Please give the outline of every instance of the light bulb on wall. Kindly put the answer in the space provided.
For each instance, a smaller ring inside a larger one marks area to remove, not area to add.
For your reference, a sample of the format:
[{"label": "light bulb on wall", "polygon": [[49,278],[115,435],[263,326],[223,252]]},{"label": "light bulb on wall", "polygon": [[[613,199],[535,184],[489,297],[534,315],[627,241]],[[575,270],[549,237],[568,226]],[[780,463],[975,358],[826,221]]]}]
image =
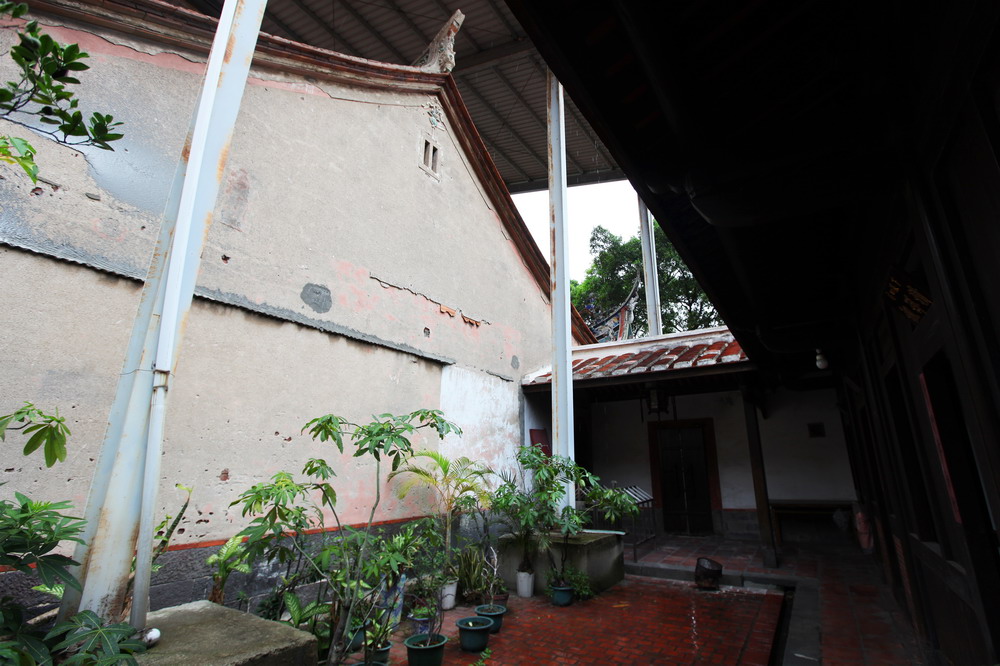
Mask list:
[{"label": "light bulb on wall", "polygon": [[821,349],[817,349],[815,362],[818,369],[823,370],[827,369],[829,367],[829,363],[827,359],[823,354]]}]

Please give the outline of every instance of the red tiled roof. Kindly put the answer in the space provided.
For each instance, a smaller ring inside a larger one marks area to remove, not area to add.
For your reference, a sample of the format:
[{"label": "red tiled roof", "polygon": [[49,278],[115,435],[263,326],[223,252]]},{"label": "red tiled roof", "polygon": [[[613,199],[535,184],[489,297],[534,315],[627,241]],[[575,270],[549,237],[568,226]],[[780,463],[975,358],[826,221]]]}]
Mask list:
[{"label": "red tiled roof", "polygon": [[[650,340],[645,346],[641,341],[635,341],[622,350],[622,343],[609,343],[575,350],[572,363],[574,381],[665,372],[696,367],[726,365],[744,362],[748,360],[739,343],[727,329],[714,329],[699,337],[696,332]],[[551,384],[551,369],[541,374],[526,377],[522,384],[527,385]]]}]

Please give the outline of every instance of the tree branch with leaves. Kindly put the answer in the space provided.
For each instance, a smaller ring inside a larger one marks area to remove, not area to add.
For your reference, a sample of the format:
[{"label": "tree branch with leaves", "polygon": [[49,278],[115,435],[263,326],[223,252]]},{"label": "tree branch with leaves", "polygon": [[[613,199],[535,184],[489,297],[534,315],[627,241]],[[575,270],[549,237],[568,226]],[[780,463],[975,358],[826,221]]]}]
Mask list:
[{"label": "tree branch with leaves", "polygon": [[[600,225],[593,229],[590,240],[590,250],[593,262],[582,282],[571,282],[571,297],[573,304],[592,328],[623,305],[637,281],[641,290],[645,288],[641,242],[637,236],[624,241]],[[659,225],[653,225],[656,253],[663,333],[701,329],[721,324],[721,319],[704,292]],[[635,309],[633,327],[637,332],[649,331],[645,299],[640,297]]]},{"label": "tree branch with leaves", "polygon": [[[16,80],[6,82],[0,89],[0,117],[29,127],[37,132],[48,135],[60,143],[73,146],[92,146],[107,150],[113,150],[110,144],[124,136],[118,129],[123,124],[108,114],[93,111],[87,118],[79,108],[79,100],[71,87],[81,83],[76,74],[90,69],[84,61],[90,56],[74,43],[63,45],[41,30],[36,20],[27,21],[19,30],[20,20],[29,11],[25,3],[0,2],[0,15],[8,16],[13,20],[0,26],[17,31],[18,43],[10,48],[9,56],[18,70]],[[20,166],[33,182],[37,182],[38,167],[34,160],[37,151],[27,140],[7,135],[0,135],[0,161]],[[30,119],[36,120],[41,126],[35,125]]]}]

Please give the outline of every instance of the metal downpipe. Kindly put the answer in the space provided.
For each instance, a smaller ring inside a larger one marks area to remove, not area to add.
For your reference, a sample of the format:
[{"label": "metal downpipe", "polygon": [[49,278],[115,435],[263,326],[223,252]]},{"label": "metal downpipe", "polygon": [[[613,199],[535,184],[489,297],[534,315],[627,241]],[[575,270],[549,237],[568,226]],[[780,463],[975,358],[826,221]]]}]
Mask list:
[{"label": "metal downpipe", "polygon": [[654,234],[648,209],[640,197],[639,201],[640,231],[644,273],[648,336],[657,336],[662,334],[663,330],[658,279],[658,268]]},{"label": "metal downpipe", "polygon": [[[549,183],[550,207],[552,333],[552,438],[555,452],[575,460],[574,424],[571,356],[572,334],[570,315],[570,299],[568,265],[568,237],[566,204],[567,188],[563,88],[550,70],[548,76]],[[566,497],[567,506],[575,504],[575,490],[570,483]]]}]

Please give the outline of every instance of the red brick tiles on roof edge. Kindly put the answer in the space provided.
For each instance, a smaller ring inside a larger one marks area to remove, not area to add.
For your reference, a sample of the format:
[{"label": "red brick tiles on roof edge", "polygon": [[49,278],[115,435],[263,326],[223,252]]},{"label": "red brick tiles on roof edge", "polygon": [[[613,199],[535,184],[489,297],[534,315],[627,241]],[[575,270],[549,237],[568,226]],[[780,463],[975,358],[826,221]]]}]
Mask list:
[{"label": "red brick tiles on roof edge", "polygon": [[[703,342],[691,345],[663,345],[627,353],[574,359],[572,363],[574,380],[580,380],[654,372],[661,372],[678,369],[736,363],[748,359],[738,342],[731,339],[722,339],[710,343]],[[526,383],[533,384],[545,384],[551,382],[551,372],[547,372]]]}]

